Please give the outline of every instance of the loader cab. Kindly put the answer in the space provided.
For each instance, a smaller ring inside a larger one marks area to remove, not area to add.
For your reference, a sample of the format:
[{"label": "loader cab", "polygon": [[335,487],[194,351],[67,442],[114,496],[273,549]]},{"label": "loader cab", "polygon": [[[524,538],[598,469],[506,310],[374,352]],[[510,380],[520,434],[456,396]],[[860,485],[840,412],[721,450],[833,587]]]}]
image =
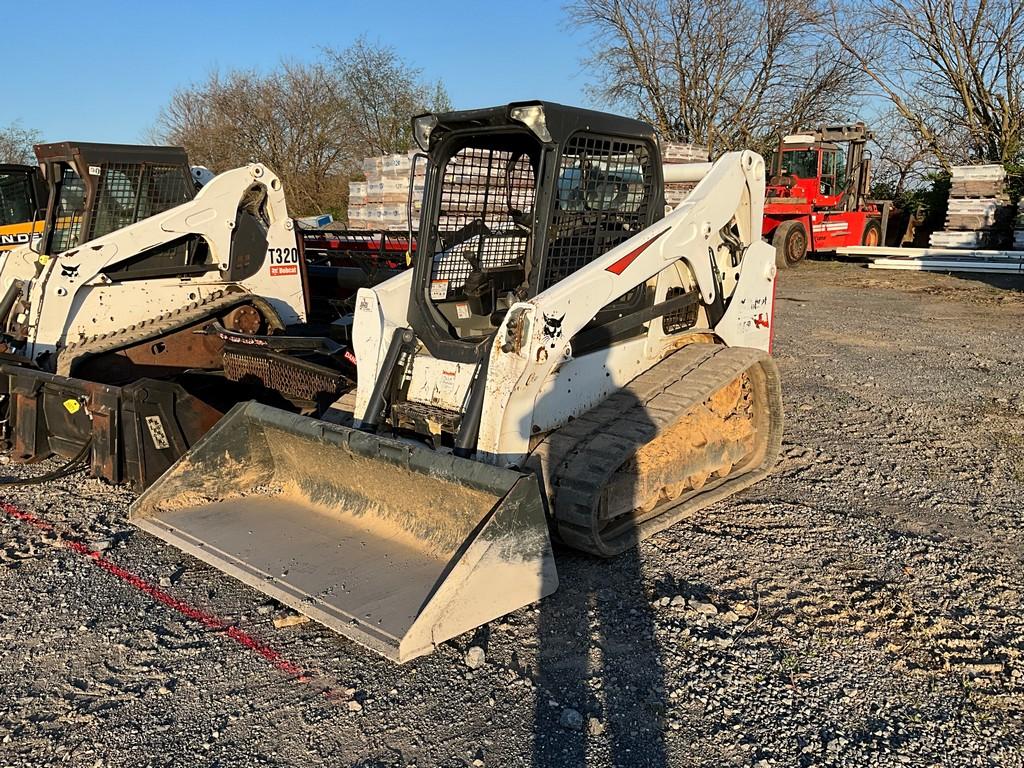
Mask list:
[{"label": "loader cab", "polygon": [[41,231],[43,223],[40,208],[45,205],[46,192],[41,173],[35,166],[16,164],[0,164],[0,253],[31,242],[35,234]]},{"label": "loader cab", "polygon": [[[417,142],[428,154],[428,167],[409,319],[414,333],[435,357],[471,363],[515,302],[529,300],[652,224],[664,212],[661,159],[652,126],[635,120],[544,102],[522,102],[488,109],[418,116],[412,123]],[[621,298],[604,313],[623,313],[648,299],[642,285]]]},{"label": "loader cab", "polygon": [[782,137],[774,159],[773,172],[766,189],[767,195],[773,202],[809,205],[818,208],[852,211],[861,210],[870,184],[870,156],[865,147],[872,135],[863,122],[823,126],[814,130]]},{"label": "loader cab", "polygon": [[63,252],[191,200],[195,190],[186,153],[182,148],[63,142],[37,145],[34,151],[50,191],[40,252],[48,256]]},{"label": "loader cab", "polygon": [[847,185],[846,156],[837,144],[824,142],[806,143],[788,143],[784,142],[776,156],[776,164],[771,186],[781,188],[786,196],[801,198],[817,205],[835,205]]}]

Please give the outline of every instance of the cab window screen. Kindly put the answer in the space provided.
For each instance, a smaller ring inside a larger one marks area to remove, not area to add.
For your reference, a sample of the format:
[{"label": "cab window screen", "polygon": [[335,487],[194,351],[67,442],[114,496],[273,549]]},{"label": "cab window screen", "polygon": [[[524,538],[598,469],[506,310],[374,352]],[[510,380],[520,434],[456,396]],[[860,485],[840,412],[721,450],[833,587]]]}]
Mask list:
[{"label": "cab window screen", "polygon": [[32,191],[32,180],[27,173],[0,172],[0,226],[31,221],[35,214]]},{"label": "cab window screen", "polygon": [[565,278],[627,240],[647,226],[654,177],[649,150],[641,143],[578,133],[568,141],[560,164],[556,205],[552,220],[551,237],[540,286],[542,291]]},{"label": "cab window screen", "polygon": [[97,189],[96,215],[92,218],[89,239],[94,239],[170,209],[191,199],[190,180],[179,166],[171,166],[111,163],[103,166]]},{"label": "cab window screen", "polygon": [[450,158],[444,168],[441,181],[440,206],[431,273],[431,298],[437,302],[461,298],[467,279],[475,271],[514,266],[524,267],[529,252],[530,230],[536,183],[534,171],[529,155],[516,149],[474,147],[470,146],[461,149]]}]

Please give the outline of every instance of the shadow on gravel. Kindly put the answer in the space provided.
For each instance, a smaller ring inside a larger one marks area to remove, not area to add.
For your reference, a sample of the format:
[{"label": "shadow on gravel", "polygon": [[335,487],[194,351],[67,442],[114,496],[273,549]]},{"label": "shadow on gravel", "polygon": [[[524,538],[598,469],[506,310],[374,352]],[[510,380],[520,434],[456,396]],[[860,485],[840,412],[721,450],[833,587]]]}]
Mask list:
[{"label": "shadow on gravel", "polygon": [[650,603],[643,590],[641,562],[635,549],[607,562],[562,550],[558,555],[563,588],[540,604],[539,638],[533,766],[588,766],[588,745],[603,753],[607,744],[608,763],[618,767],[643,766],[658,767],[668,765],[664,743],[665,681],[660,651],[654,638],[654,620]]},{"label": "shadow on gravel", "polygon": [[540,602],[538,664],[535,695],[533,765],[576,767],[601,762],[624,768],[635,766],[659,768],[668,764],[664,742],[665,678],[660,650],[654,636],[655,625],[651,601],[645,593],[639,549],[634,545],[622,554],[607,560],[583,554],[559,545],[556,552],[560,584],[557,592]]}]

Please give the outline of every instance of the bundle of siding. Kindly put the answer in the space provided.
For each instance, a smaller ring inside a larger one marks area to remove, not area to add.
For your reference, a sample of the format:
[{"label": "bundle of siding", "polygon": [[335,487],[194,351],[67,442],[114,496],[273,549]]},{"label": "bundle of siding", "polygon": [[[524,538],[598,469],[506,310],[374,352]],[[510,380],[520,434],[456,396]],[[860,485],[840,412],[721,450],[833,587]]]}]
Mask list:
[{"label": "bundle of siding", "polygon": [[957,166],[952,169],[952,180],[944,231],[932,233],[929,245],[938,248],[983,249],[1004,247],[1007,243],[1013,212],[1006,189],[1006,174],[1002,165],[981,165],[977,166]]},{"label": "bundle of siding", "polygon": [[[695,163],[708,162],[709,154],[707,147],[694,144],[675,142],[662,142],[662,156],[664,164]],[[664,189],[666,206],[673,209],[683,202],[690,191],[694,188],[695,184],[689,183],[666,183]]]}]

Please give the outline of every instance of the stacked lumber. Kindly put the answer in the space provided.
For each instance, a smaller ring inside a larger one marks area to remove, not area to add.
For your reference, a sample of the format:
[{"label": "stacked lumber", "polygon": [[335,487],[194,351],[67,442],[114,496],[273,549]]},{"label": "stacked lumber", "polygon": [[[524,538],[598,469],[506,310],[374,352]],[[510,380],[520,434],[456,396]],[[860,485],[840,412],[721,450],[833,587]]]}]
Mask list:
[{"label": "stacked lumber", "polygon": [[[350,229],[365,230],[395,230],[418,229],[419,223],[418,217],[423,194],[426,163],[422,161],[416,164],[414,176],[412,157],[414,153],[410,152],[364,158],[361,166],[366,181],[354,181],[349,184],[348,225]],[[409,221],[407,215],[410,182],[413,189],[413,222]]]},{"label": "stacked lumber", "polygon": [[932,233],[929,245],[935,248],[973,249],[998,248],[1006,244],[1009,227],[1013,214],[1006,188],[1006,174],[1002,165],[979,165],[975,166],[957,166],[952,169],[952,180],[944,231]]},{"label": "stacked lumber", "polygon": [[[662,147],[662,156],[664,164],[707,162],[709,158],[708,148],[700,145],[676,142],[663,142]],[[673,209],[683,202],[695,185],[691,183],[666,183],[664,189],[666,206]]]}]

